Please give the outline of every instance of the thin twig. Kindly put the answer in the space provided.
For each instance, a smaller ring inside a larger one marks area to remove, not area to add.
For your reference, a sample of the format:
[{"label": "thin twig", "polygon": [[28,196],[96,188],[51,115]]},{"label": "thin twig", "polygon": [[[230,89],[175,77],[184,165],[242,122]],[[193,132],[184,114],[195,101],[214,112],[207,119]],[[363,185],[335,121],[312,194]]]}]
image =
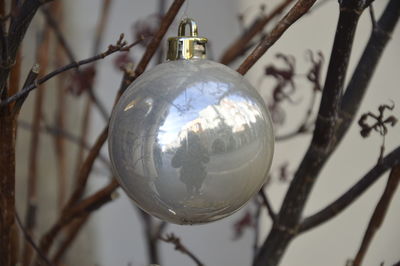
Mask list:
[{"label": "thin twig", "polygon": [[[41,84],[58,75],[71,69],[77,68],[80,66],[91,63],[98,60],[103,59],[108,56],[121,51],[126,52],[128,48],[130,48],[142,41],[142,39],[135,42],[127,46],[125,42],[120,38],[119,42],[115,45],[110,45],[108,49],[104,52],[95,56],[76,62],[71,63],[62,67],[58,68],[39,79],[35,83],[30,85],[17,93],[0,102],[0,107],[5,106],[27,95],[31,91],[37,88]],[[123,37],[123,35],[120,36]]]},{"label": "thin twig", "polygon": [[80,169],[78,177],[75,184],[75,188],[67,203],[66,202],[66,207],[64,211],[72,206],[81,199],[86,188],[86,185],[94,163],[99,154],[102,147],[107,139],[108,135],[108,124],[100,134],[95,143],[89,152],[87,156]]},{"label": "thin twig", "polygon": [[[49,125],[44,122],[40,127],[40,131],[54,136],[59,136],[79,146],[83,146],[85,150],[90,151],[91,147],[89,144],[71,133],[65,130],[58,128],[59,127]],[[18,126],[23,129],[27,130],[31,130],[32,128],[32,124],[28,122],[21,120],[18,121]],[[108,160],[104,155],[100,154],[99,153],[98,159],[103,163],[106,168],[111,168],[110,164]]]},{"label": "thin twig", "polygon": [[[58,197],[57,204],[60,212],[65,201],[68,190],[68,185],[67,164],[65,138],[58,134],[59,135],[53,135],[54,145],[56,156],[58,176]],[[62,131],[65,131],[65,125],[66,115],[68,114],[67,97],[67,91],[65,88],[65,75],[59,75],[57,79],[57,87],[58,85],[56,100],[57,101],[55,113],[55,121],[56,127]],[[64,18],[63,13],[63,2],[57,1],[52,5],[52,10],[58,18],[60,24],[56,23],[57,27],[63,27]],[[63,45],[57,41],[55,49],[55,56],[56,54],[55,62],[57,67],[65,66],[65,57],[63,53]],[[58,40],[59,38],[58,33],[55,29],[55,34]]]},{"label": "thin twig", "polygon": [[90,216],[91,215],[87,214],[82,217],[79,218],[71,224],[69,228],[68,233],[62,241],[55,252],[53,258],[52,257],[52,262],[56,265],[58,265],[72,243],[79,234],[79,233],[88,220]]},{"label": "thin twig", "polygon": [[63,49],[66,54],[68,58],[71,62],[75,62],[76,61],[74,53],[73,53],[71,48],[65,38],[60,27],[61,27],[60,23],[56,21],[52,14],[48,9],[47,7],[42,7],[41,10],[49,26],[52,28],[57,40]]},{"label": "thin twig", "polygon": [[247,58],[246,58],[236,71],[243,75],[264,55],[264,54],[282,35],[288,28],[308,11],[312,6],[316,0],[298,0],[294,6],[290,10],[278,23],[271,32],[271,33],[264,37],[262,40]]},{"label": "thin twig", "polygon": [[256,35],[260,33],[265,29],[269,22],[270,22],[284,11],[294,0],[284,0],[273,10],[272,10],[270,14],[261,18],[256,19],[252,25],[247,29],[244,32],[240,37],[227,48],[220,60],[221,64],[229,64],[237,58],[245,53],[248,49],[250,42],[254,39]]},{"label": "thin twig", "polygon": [[375,29],[377,26],[377,22],[375,18],[375,14],[374,9],[372,3],[369,7],[369,12],[370,16],[373,29]]},{"label": "thin twig", "polygon": [[[85,141],[88,136],[90,121],[92,113],[91,112],[92,102],[96,105],[99,103],[93,89],[93,84],[92,81],[89,85],[89,88],[87,88],[90,97],[84,99],[84,105],[80,127],[80,138]],[[108,20],[111,1],[109,0],[103,0],[101,8],[101,12],[99,18],[97,22],[92,51],[94,55],[98,53],[100,48],[106,25]],[[74,175],[76,180],[79,176],[79,172],[84,156],[84,151],[82,147],[80,147],[77,152],[75,167]],[[108,122],[108,116],[106,116],[104,121]],[[107,112],[103,112],[101,113],[106,114]],[[96,65],[92,67],[95,69]],[[105,110],[104,108],[101,110]]]},{"label": "thin twig", "polygon": [[[43,114],[45,95],[45,86],[40,86],[35,95],[34,109],[32,115],[32,125],[30,146],[28,162],[27,193],[27,203],[25,218],[25,226],[30,235],[35,235],[37,203],[38,171],[40,155],[40,122]],[[49,65],[49,56],[48,52],[50,48],[50,27],[46,24],[43,29],[40,43],[37,48],[37,63],[41,66],[39,75],[42,75]],[[32,258],[32,250],[28,243],[26,242],[23,249],[22,260],[22,265],[29,266]]]},{"label": "thin twig", "polygon": [[[70,46],[66,40],[60,28],[59,24],[48,10],[47,8],[43,7],[42,12],[46,18],[47,22],[53,29],[59,43],[65,52],[71,62],[76,62],[76,58]],[[92,84],[89,85],[91,86],[85,90],[89,94],[90,101],[94,103],[101,115],[104,120],[107,121],[108,117],[107,109],[104,105],[99,99],[95,93],[93,89]],[[94,56],[100,52],[98,48],[100,44],[100,40],[97,36],[94,43],[96,48],[93,53]],[[78,75],[82,72],[76,67],[75,71]],[[107,2],[110,0],[104,0]]]},{"label": "thin twig", "polygon": [[257,200],[256,203],[256,210],[254,216],[254,231],[253,250],[253,258],[255,258],[258,252],[259,245],[260,231],[260,222],[261,212],[263,204],[261,203]]},{"label": "thin twig", "polygon": [[400,165],[395,165],[397,166],[393,167],[388,179],[387,184],[383,193],[377,205],[371,218],[366,231],[359,249],[355,258],[353,262],[353,266],[357,266],[361,265],[361,264],[370,244],[376,232],[381,226],[386,215],[388,208],[400,181]]},{"label": "thin twig", "polygon": [[[39,247],[43,252],[44,254],[48,254],[50,248],[55,238],[65,226],[69,225],[74,219],[86,216],[98,209],[107,203],[113,200],[113,194],[120,184],[114,179],[106,186],[92,195],[88,197],[72,207],[68,209],[66,209],[47,233],[41,238]],[[38,262],[37,260],[35,265],[39,266]]]},{"label": "thin twig", "polygon": [[301,223],[298,229],[298,233],[303,233],[311,229],[316,227],[329,220],[341,212],[353,203],[359,197],[372,185],[381,177],[383,173],[391,168],[396,165],[400,163],[400,147],[398,147],[383,158],[380,164],[378,164],[372,168],[369,172],[347,191],[341,196],[333,202],[329,204],[321,210],[314,214],[304,219]]},{"label": "thin twig", "polygon": [[263,203],[267,209],[269,215],[273,223],[277,222],[276,221],[276,215],[274,211],[273,210],[272,205],[271,205],[269,200],[263,188],[259,191],[259,195],[261,196]]},{"label": "thin twig", "polygon": [[164,237],[160,236],[160,239],[165,242],[174,244],[175,248],[175,250],[177,250],[188,256],[199,266],[204,266],[204,264],[190,251],[182,244],[180,238],[176,237],[173,233],[169,234],[168,236],[168,234]]},{"label": "thin twig", "polygon": [[[40,66],[37,64],[35,64],[31,69],[28,75],[27,76],[23,86],[23,88],[27,88],[28,87],[32,84],[34,83],[38,76],[40,71]],[[20,111],[25,100],[26,100],[27,94],[16,101],[13,107],[13,112],[14,116],[19,114]]]},{"label": "thin twig", "polygon": [[169,9],[163,18],[159,29],[152,39],[148,45],[146,50],[141,60],[138,64],[135,71],[135,77],[137,77],[144,72],[146,67],[157,50],[165,34],[170,26],[174,20],[181,7],[186,0],[174,0]]},{"label": "thin twig", "polygon": [[144,228],[144,236],[147,246],[146,250],[147,250],[149,264],[160,264],[160,261],[158,251],[158,241],[159,237],[158,236],[154,237],[155,233],[154,232],[155,229],[154,220],[149,214],[145,212],[141,209],[136,206],[135,207],[139,214],[142,219],[142,224]]}]

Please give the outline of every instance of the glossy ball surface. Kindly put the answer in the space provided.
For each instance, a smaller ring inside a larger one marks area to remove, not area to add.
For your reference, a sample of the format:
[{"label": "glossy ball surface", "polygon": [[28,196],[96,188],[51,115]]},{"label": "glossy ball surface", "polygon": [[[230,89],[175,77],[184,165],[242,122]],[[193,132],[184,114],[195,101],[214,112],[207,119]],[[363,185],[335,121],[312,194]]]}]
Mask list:
[{"label": "glossy ball surface", "polygon": [[178,60],[161,64],[141,75],[127,90],[121,97],[112,114],[109,133],[109,151],[114,173],[127,194],[145,211],[163,220],[178,224],[191,224],[204,223],[220,219],[233,213],[242,207],[263,185],[273,157],[274,143],[272,123],[262,99],[253,87],[239,74],[224,65],[207,60]]}]

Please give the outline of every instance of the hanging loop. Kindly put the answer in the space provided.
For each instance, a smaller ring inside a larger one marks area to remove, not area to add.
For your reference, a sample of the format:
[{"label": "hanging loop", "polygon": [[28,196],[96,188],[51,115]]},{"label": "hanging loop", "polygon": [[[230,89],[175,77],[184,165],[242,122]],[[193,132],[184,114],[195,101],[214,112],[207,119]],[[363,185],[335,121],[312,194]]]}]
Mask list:
[{"label": "hanging loop", "polygon": [[[198,30],[196,22],[193,19],[189,18],[184,18],[180,23],[178,31],[178,36],[184,36],[197,37],[198,35]],[[189,26],[190,30],[190,35],[186,35],[185,30],[186,32],[186,26]]]}]

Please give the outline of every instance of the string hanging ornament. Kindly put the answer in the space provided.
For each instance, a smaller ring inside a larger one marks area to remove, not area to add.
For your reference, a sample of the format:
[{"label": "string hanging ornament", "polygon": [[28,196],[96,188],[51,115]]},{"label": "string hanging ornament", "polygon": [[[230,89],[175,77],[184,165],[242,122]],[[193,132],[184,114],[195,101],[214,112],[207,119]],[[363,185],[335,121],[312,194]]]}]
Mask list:
[{"label": "string hanging ornament", "polygon": [[[191,18],[185,18],[180,23],[177,37],[168,38],[167,62],[160,64],[143,74],[131,84],[121,97],[112,114],[109,133],[109,152],[114,173],[121,186],[140,208],[152,215],[169,222],[179,224],[197,224],[211,222],[225,217],[237,211],[257,193],[265,182],[272,160],[274,148],[274,139],[273,128],[270,116],[260,95],[242,75],[224,65],[206,59],[206,47],[207,39],[198,36],[197,24]],[[185,34],[188,26],[190,33]]]}]

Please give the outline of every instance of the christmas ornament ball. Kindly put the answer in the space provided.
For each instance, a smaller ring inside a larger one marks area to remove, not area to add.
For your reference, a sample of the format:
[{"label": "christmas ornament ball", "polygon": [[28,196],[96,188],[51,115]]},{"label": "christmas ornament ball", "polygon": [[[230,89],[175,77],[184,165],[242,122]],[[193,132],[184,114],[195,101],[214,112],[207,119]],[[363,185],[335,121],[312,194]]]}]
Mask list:
[{"label": "christmas ornament ball", "polygon": [[199,224],[213,221],[226,217],[241,208],[264,184],[273,157],[274,141],[272,122],[262,99],[257,92],[240,74],[221,64],[201,58],[191,58],[170,61],[159,65],[141,75],[124,93],[115,107],[110,121],[109,138],[109,152],[115,176],[128,195],[146,212],[168,222],[179,224]]}]

